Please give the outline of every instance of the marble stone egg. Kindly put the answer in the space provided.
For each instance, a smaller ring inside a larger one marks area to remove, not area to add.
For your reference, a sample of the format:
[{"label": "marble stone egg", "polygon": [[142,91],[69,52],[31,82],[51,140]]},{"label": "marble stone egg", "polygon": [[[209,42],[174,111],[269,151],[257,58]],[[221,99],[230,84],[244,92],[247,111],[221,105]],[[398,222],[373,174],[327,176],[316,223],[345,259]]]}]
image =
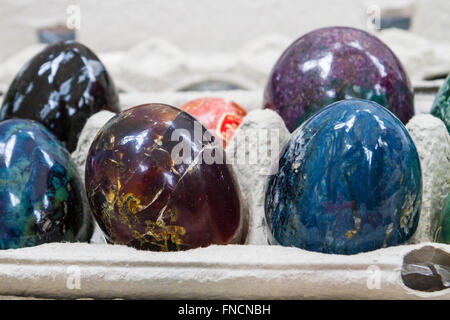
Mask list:
[{"label": "marble stone egg", "polygon": [[232,101],[226,99],[213,97],[206,97],[193,100],[183,104],[180,108],[192,115],[204,125],[207,129],[211,131],[214,135],[222,144],[225,149],[227,143],[232,137],[237,127],[241,124],[242,120],[247,114],[246,110],[238,104]]},{"label": "marble stone egg", "polygon": [[420,164],[416,148],[405,127],[391,112],[374,102],[358,99],[347,99],[330,105],[317,112],[292,133],[291,138],[281,153],[278,164],[278,172],[269,178],[265,198],[265,212],[270,234],[269,241],[273,243],[326,253],[351,254],[373,250],[402,243],[411,237],[417,227],[421,205],[422,185]]},{"label": "marble stone egg", "polygon": [[303,36],[291,44],[280,57],[271,71],[264,93],[264,107],[272,109],[278,112],[284,120],[288,128],[291,132],[316,111],[334,102],[352,97],[375,101],[389,109],[405,124],[414,115],[413,92],[407,75],[400,62],[394,54],[385,44],[375,37],[364,31],[346,27],[328,27],[313,31]]},{"label": "marble stone egg", "polygon": [[80,133],[89,117],[95,113],[103,109],[115,112],[119,112],[118,96],[113,82],[103,64],[93,52],[83,45],[74,41],[63,41],[48,46],[23,66],[11,84],[4,99],[0,114],[0,120],[15,118],[23,118],[35,120],[47,127],[67,148],[71,153],[75,150]]},{"label": "marble stone egg", "polygon": [[0,249],[27,247],[52,242],[88,241],[93,231],[91,216],[88,211],[86,195],[83,184],[67,150],[63,146],[46,128],[34,121],[22,119],[11,119],[0,123]]},{"label": "marble stone egg", "polygon": [[443,243],[450,244],[450,193],[444,201],[444,204],[442,210],[440,220],[440,225],[438,229],[436,240]]},{"label": "marble stone egg", "polygon": [[147,104],[128,109],[109,120],[97,135],[89,151],[86,163],[85,179],[88,198],[93,214],[109,242],[131,246],[139,249],[159,251],[175,251],[217,244],[242,243],[247,231],[247,212],[244,206],[236,178],[226,162],[223,149],[216,141],[212,134],[189,114],[177,108],[161,104]]},{"label": "marble stone egg", "polygon": [[445,124],[450,135],[450,74],[446,79],[444,83],[441,87],[436,96],[431,109],[431,114],[441,119]]}]

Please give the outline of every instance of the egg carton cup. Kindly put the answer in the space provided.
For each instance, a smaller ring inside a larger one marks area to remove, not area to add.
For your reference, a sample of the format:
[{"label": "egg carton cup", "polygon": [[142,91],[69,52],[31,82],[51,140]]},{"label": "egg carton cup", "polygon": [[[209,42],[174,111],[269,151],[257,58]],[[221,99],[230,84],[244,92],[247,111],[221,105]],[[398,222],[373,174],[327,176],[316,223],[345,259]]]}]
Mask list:
[{"label": "egg carton cup", "polygon": [[[180,299],[389,299],[450,299],[450,245],[421,240],[417,243],[379,249],[374,251],[352,255],[323,254],[290,247],[268,245],[263,220],[264,211],[261,205],[261,186],[256,192],[239,178],[240,171],[237,175],[247,204],[250,208],[249,237],[244,245],[213,246],[180,252],[158,252],[142,251],[124,246],[106,244],[101,231],[97,228],[90,243],[52,243],[33,247],[0,251],[0,296],[6,299],[27,298],[71,298]],[[206,92],[125,93],[120,95],[121,108],[126,109],[139,104],[158,102],[177,106],[192,99],[205,96],[215,96],[233,100],[248,110],[249,114],[238,129],[247,125],[273,125],[272,121],[284,124],[276,113],[262,109],[262,89]],[[77,150],[72,155],[82,175],[86,154],[95,133],[114,114],[103,112],[91,117],[82,132]],[[434,94],[416,94],[416,113],[427,113],[432,105]],[[437,118],[425,114],[415,122],[421,132],[426,132],[427,128],[442,125]],[[448,192],[449,178],[440,189]],[[439,146],[427,151],[432,152],[443,149]],[[444,178],[450,170],[444,168]],[[449,140],[445,145],[448,154]],[[444,126],[442,130],[448,136]]]}]

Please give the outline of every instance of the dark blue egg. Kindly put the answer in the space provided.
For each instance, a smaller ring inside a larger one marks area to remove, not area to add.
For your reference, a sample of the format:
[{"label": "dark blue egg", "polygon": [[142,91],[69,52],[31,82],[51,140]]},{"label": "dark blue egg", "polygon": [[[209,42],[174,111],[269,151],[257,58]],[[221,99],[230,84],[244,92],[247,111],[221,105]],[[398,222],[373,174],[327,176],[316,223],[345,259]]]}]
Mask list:
[{"label": "dark blue egg", "polygon": [[27,247],[49,242],[74,241],[87,241],[92,232],[92,226],[90,214],[87,210],[87,201],[83,185],[75,165],[66,149],[48,130],[38,123],[30,120],[12,119],[0,123],[0,249]]},{"label": "dark blue egg", "polygon": [[265,213],[270,232],[270,242],[319,252],[341,254],[352,254],[400,244],[410,238],[417,227],[421,204],[422,189],[421,172],[418,154],[410,136],[404,126],[391,112],[374,102],[357,99],[351,99],[334,103],[316,113],[293,132],[292,136],[280,155],[277,173],[269,178],[265,199]]}]

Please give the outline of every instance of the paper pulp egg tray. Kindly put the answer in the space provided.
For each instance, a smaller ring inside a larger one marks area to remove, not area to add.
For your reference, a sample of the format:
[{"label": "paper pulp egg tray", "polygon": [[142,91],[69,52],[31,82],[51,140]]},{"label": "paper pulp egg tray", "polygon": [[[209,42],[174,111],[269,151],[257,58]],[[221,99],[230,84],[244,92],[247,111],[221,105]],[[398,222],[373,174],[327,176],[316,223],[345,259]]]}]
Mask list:
[{"label": "paper pulp egg tray", "polygon": [[[0,296],[4,298],[30,297],[39,298],[71,298],[180,299],[428,299],[450,299],[450,245],[434,243],[425,243],[384,248],[370,252],[353,255],[336,255],[311,252],[291,247],[260,245],[239,245],[213,246],[180,252],[157,252],[141,251],[125,246],[102,244],[72,243],[51,243],[33,247],[0,251]],[[176,105],[197,97],[213,95],[232,99],[250,110],[261,107],[262,91],[237,91],[217,92],[175,92],[122,94],[120,98],[123,109],[147,102],[160,102]],[[433,95],[416,94],[416,113],[426,112],[431,106]]]},{"label": "paper pulp egg tray", "polygon": [[289,247],[248,245],[213,246],[181,252],[154,252],[140,251],[124,246],[76,243],[52,243],[35,247],[0,251],[0,293],[5,296],[28,296],[46,298],[103,298],[214,299],[424,299],[450,299],[450,288],[431,292],[413,289],[429,288],[433,282],[438,282],[439,269],[434,276],[418,276],[420,268],[425,268],[423,262],[434,265],[428,269],[436,271],[442,263],[448,265],[450,257],[450,246],[433,243],[392,247],[350,256],[322,254]]}]

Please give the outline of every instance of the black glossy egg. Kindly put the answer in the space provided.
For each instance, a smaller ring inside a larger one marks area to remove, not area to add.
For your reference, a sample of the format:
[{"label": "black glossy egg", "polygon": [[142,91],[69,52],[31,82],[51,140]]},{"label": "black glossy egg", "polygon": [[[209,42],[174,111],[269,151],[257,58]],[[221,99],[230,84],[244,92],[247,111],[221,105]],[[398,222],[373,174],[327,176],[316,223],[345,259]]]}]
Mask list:
[{"label": "black glossy egg", "polygon": [[67,148],[71,152],[75,149],[81,131],[88,118],[93,114],[101,110],[107,110],[115,112],[119,112],[118,96],[113,82],[101,61],[90,49],[75,41],[62,41],[49,46],[32,58],[18,73],[7,91],[0,113],[0,121],[12,118],[23,118],[35,120],[47,127]]}]

